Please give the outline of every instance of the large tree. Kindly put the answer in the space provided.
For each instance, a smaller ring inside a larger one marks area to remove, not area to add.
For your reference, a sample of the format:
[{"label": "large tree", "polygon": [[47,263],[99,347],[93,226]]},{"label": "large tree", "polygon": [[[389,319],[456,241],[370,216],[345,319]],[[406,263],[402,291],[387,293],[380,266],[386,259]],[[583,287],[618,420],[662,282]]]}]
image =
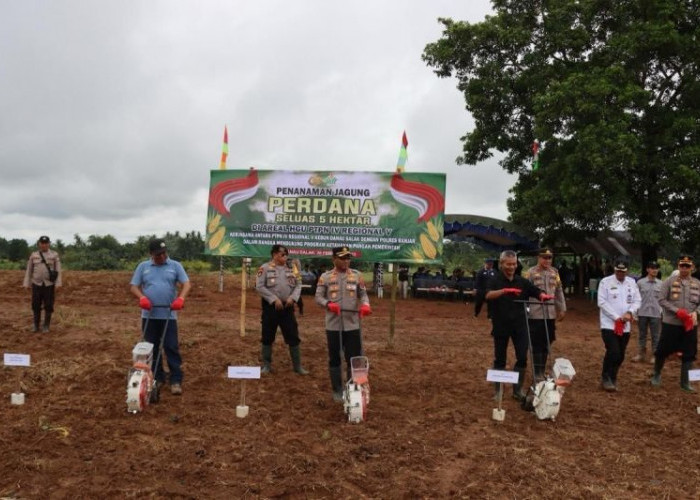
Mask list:
[{"label": "large tree", "polygon": [[[477,24],[440,19],[444,27],[443,37],[427,46],[422,57],[442,77],[455,76],[476,126],[463,137],[463,155],[456,160],[461,164],[474,164],[490,157],[496,151],[506,153],[500,165],[509,172],[520,174],[508,202],[512,220],[537,232],[550,243],[558,237],[594,233],[609,227],[627,227],[641,246],[644,260],[655,258],[660,247],[673,239],[690,251],[699,248],[697,224],[700,209],[700,2],[696,0],[493,0],[494,15]],[[541,143],[539,169],[532,170],[532,144],[537,138]]]}]

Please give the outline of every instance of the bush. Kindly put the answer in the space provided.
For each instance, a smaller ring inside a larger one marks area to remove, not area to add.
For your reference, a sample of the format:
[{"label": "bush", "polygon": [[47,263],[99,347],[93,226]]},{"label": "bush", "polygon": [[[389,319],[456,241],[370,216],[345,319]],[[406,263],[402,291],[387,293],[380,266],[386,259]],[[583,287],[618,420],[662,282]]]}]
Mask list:
[{"label": "bush", "polygon": [[187,273],[199,274],[212,271],[214,267],[209,262],[198,260],[190,260],[186,261],[181,262]]},{"label": "bush", "polygon": [[19,270],[24,268],[24,267],[21,262],[14,262],[7,259],[0,259],[0,270]]}]

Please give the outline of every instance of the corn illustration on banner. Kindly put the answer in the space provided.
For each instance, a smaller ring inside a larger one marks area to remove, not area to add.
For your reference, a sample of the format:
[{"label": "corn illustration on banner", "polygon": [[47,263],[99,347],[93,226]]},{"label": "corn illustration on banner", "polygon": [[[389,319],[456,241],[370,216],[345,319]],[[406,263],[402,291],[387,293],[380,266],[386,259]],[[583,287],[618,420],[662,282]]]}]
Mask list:
[{"label": "corn illustration on banner", "polygon": [[298,257],[313,257],[330,256],[330,248],[344,245],[349,246],[354,258],[367,261],[386,261],[441,264],[446,174],[434,173],[323,171],[251,170],[212,170],[206,228],[205,253],[209,255],[251,257],[269,257],[271,244],[284,244],[291,254]]}]

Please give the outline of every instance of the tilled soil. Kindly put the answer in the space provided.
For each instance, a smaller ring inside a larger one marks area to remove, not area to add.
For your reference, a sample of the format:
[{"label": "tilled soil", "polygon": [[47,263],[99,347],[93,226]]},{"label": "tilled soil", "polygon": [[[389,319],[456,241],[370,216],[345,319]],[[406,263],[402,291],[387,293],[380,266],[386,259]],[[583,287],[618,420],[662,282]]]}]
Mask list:
[{"label": "tilled soil", "polygon": [[[493,391],[485,376],[494,355],[486,317],[473,318],[473,306],[457,301],[422,299],[397,300],[395,335],[390,339],[390,290],[383,299],[371,298],[374,314],[363,322],[364,348],[370,360],[371,402],[367,421],[349,425],[340,405],[331,400],[322,309],[305,295],[305,314],[299,318],[304,366],[312,372],[305,377],[294,374],[280,334],[274,348],[273,373],[244,384],[249,416],[241,419],[234,414],[241,400],[241,380],[227,379],[227,366],[258,365],[260,300],[252,289],[246,295],[245,336],[241,336],[241,290],[238,276],[226,275],[223,293],[218,292],[218,274],[190,275],[194,287],[179,320],[185,376],[183,396],[164,395],[140,414],[127,414],[125,400],[126,376],[131,363],[131,350],[140,337],[138,303],[128,291],[129,272],[65,272],[64,285],[58,292],[54,324],[49,334],[30,333],[30,293],[21,288],[22,272],[3,270],[0,274],[0,351],[31,354],[31,368],[5,367],[0,368],[0,497],[19,498],[239,498],[254,497],[269,498],[700,498],[699,397],[679,390],[679,362],[667,362],[662,387],[653,391],[649,383],[651,365],[630,362],[636,350],[636,331],[619,375],[619,393],[605,393],[598,388],[603,349],[596,306],[583,298],[569,299],[569,313],[558,326],[555,355],[570,358],[577,372],[573,385],[565,392],[557,421],[539,421],[534,414],[523,411],[507,392],[505,422],[492,420]],[[10,393],[25,392],[25,405],[10,405]]]}]

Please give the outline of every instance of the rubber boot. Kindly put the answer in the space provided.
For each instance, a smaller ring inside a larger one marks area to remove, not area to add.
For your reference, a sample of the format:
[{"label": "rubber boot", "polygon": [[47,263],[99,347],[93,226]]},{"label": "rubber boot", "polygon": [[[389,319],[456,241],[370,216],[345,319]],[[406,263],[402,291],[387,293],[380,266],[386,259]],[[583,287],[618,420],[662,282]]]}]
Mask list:
[{"label": "rubber boot", "polygon": [[653,374],[651,380],[651,385],[655,387],[661,387],[661,372],[663,368],[665,361],[663,357],[659,356],[655,358],[654,365],[654,369]]},{"label": "rubber boot", "polygon": [[261,354],[263,365],[262,363],[261,373],[266,374],[272,372],[271,364],[272,360],[272,345],[265,345],[263,344],[261,348]]},{"label": "rubber boot", "polygon": [[546,376],[547,370],[548,352],[546,351],[542,353],[541,354],[541,371],[543,379],[543,381]]},{"label": "rubber boot", "polygon": [[546,353],[533,353],[533,358],[535,378],[535,383],[539,382],[545,379],[545,375]]},{"label": "rubber boot", "polygon": [[519,374],[517,384],[514,384],[513,389],[513,399],[522,402],[526,397],[522,390],[522,386],[524,381],[525,373],[525,369],[516,370]]},{"label": "rubber boot", "polygon": [[343,388],[341,370],[341,366],[338,367],[329,367],[329,372],[332,389],[333,400],[336,402],[343,402]]},{"label": "rubber boot", "polygon": [[689,370],[692,369],[692,362],[683,362],[681,366],[681,379],[680,386],[683,391],[691,393],[695,393],[697,391],[690,385],[689,378]]},{"label": "rubber boot", "polygon": [[294,372],[300,375],[307,375],[310,373],[302,367],[301,364],[300,349],[299,345],[295,346],[289,346],[289,350],[293,365]]},{"label": "rubber boot", "polygon": [[33,311],[33,323],[32,332],[39,332],[40,315],[40,311]]},{"label": "rubber boot", "polygon": [[42,331],[47,334],[50,330],[49,331],[50,326],[51,318],[52,313],[46,312],[43,326]]}]

